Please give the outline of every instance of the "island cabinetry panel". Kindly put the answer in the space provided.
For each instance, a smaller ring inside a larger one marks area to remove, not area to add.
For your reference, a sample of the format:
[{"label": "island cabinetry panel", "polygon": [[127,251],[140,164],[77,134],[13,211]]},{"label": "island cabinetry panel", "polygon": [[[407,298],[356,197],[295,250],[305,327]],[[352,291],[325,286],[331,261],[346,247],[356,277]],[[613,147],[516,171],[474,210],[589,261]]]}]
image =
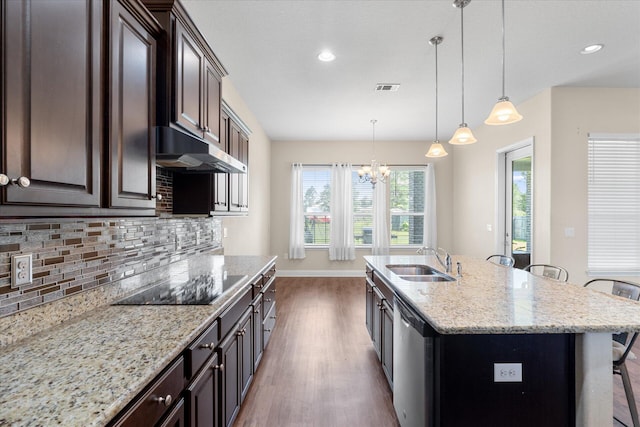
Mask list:
[{"label": "island cabinetry panel", "polygon": [[53,1],[12,1],[2,2],[2,100],[3,123],[5,127],[2,137],[1,165],[0,172],[12,179],[26,176],[31,182],[27,188],[10,184],[1,188],[2,205],[71,206],[99,207],[101,202],[100,178],[101,174],[100,153],[102,142],[101,82],[103,77],[103,64],[101,47],[103,6],[102,0],[57,0]]},{"label": "island cabinetry panel", "polygon": [[[438,335],[435,342],[435,425],[455,427],[459,426],[480,425],[503,427],[511,426],[534,427],[575,426],[575,370],[574,357],[575,351],[574,336],[570,334],[502,334],[498,335]],[[494,382],[494,363],[519,363],[522,367],[522,381]]]},{"label": "island cabinetry panel", "polygon": [[154,129],[156,115],[155,104],[156,39],[134,16],[131,12],[115,0],[111,4],[110,62],[111,66],[109,80],[110,113],[109,140],[108,149],[109,175],[108,208],[155,208],[156,198],[155,134]]},{"label": "island cabinetry panel", "polygon": [[366,291],[365,296],[365,318],[366,326],[388,382],[392,388],[393,384],[393,292],[375,272],[367,266],[365,287]]}]

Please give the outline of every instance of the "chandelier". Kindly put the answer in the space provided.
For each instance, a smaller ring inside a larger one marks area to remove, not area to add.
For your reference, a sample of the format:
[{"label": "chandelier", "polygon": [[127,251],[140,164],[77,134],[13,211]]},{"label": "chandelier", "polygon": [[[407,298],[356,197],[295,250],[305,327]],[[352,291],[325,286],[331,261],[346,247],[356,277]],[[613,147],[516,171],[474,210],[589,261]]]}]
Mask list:
[{"label": "chandelier", "polygon": [[376,183],[379,182],[385,183],[390,174],[391,170],[386,164],[382,165],[375,159],[375,125],[377,121],[376,119],[371,120],[373,130],[372,143],[373,161],[372,159],[370,165],[363,165],[358,171],[359,181],[362,183],[367,182],[371,182],[372,186],[375,187]]}]

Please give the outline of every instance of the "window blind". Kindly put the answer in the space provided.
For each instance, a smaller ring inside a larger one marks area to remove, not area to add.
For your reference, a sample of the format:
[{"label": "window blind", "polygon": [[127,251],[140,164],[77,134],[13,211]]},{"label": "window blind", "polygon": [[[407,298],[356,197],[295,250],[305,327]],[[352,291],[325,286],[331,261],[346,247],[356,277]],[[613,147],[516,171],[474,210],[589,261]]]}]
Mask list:
[{"label": "window blind", "polygon": [[588,274],[593,275],[640,275],[640,135],[617,135],[589,134],[588,141]]}]

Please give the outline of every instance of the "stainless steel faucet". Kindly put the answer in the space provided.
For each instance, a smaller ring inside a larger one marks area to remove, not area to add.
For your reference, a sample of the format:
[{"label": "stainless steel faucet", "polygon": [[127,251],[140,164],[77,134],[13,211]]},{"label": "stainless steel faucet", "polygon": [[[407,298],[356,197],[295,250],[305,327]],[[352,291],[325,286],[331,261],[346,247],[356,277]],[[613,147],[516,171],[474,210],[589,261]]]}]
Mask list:
[{"label": "stainless steel faucet", "polygon": [[[416,251],[418,254],[422,254],[428,251],[433,253],[439,262],[445,270],[446,273],[450,273],[452,269],[452,262],[450,254],[446,250],[442,248],[435,249],[430,247],[423,246]],[[441,257],[439,251],[443,251],[445,256],[444,261]]]}]

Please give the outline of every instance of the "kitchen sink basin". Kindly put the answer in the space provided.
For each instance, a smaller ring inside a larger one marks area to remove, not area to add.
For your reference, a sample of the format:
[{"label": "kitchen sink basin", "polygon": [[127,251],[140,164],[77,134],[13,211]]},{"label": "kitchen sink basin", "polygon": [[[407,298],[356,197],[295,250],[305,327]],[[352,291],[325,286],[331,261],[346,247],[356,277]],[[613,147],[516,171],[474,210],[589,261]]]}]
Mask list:
[{"label": "kitchen sink basin", "polygon": [[400,275],[399,277],[405,280],[415,282],[450,282],[456,280],[452,277],[441,274],[435,274],[433,275]]},{"label": "kitchen sink basin", "polygon": [[388,265],[386,266],[391,272],[396,274],[402,279],[414,282],[449,282],[457,280],[427,265],[411,264],[400,264],[398,265]]},{"label": "kitchen sink basin", "polygon": [[431,267],[424,265],[412,265],[408,264],[406,265],[387,265],[386,267],[392,272],[400,276],[413,276],[420,275],[418,276],[431,275],[439,275],[443,274],[436,270]]}]

